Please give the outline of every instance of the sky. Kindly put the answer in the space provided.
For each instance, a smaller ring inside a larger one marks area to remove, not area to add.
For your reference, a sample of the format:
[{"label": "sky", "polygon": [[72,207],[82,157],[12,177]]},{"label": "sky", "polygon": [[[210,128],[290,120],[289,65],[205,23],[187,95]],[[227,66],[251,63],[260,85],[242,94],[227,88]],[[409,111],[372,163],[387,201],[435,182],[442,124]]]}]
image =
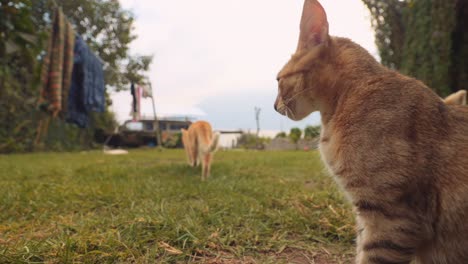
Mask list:
[{"label": "sky", "polygon": [[[273,104],[277,94],[276,74],[295,51],[299,34],[299,23],[302,10],[303,0],[170,0],[120,0],[124,8],[133,12],[136,19],[134,27],[137,38],[130,46],[131,53],[135,55],[154,55],[154,61],[148,74],[152,83],[158,116],[187,116],[211,122],[214,129],[231,129],[256,130],[254,107],[261,107],[260,120],[260,129],[272,131],[288,131],[292,127],[303,128],[307,125],[320,125],[320,117],[318,113],[314,113],[300,122],[289,120],[274,111]],[[366,48],[370,53],[377,57],[377,52],[374,42],[374,34],[370,24],[370,14],[360,0],[321,0],[327,14],[331,35],[347,37]],[[114,111],[121,122],[130,118],[131,97],[129,91],[112,94]],[[152,116],[152,105],[150,99],[144,99],[142,103],[142,113],[146,116]]]}]

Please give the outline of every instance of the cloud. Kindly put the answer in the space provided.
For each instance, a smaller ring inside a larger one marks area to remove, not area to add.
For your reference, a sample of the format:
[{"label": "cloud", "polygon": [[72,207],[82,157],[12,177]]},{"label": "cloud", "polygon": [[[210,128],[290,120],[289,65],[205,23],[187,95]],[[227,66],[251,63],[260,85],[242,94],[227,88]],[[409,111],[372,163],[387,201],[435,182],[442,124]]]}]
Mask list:
[{"label": "cloud", "polygon": [[[133,11],[136,16],[135,30],[139,38],[132,43],[131,48],[133,53],[154,55],[154,61],[149,75],[152,82],[157,106],[163,113],[167,107],[179,109],[182,116],[189,109],[204,112],[211,117],[222,111],[207,106],[206,102],[221,100],[227,102],[233,94],[242,94],[249,97],[249,93],[269,94],[269,98],[276,96],[277,86],[275,78],[278,71],[289,58],[296,48],[299,31],[299,22],[303,1],[279,0],[200,0],[196,1],[182,0],[121,0],[124,7]],[[360,0],[321,0],[328,13],[330,33],[351,38],[376,54],[373,35],[367,11]],[[117,108],[122,112],[130,112],[130,97],[113,97]],[[240,120],[250,118],[250,116],[239,116]],[[202,109],[196,109],[198,104]]]}]

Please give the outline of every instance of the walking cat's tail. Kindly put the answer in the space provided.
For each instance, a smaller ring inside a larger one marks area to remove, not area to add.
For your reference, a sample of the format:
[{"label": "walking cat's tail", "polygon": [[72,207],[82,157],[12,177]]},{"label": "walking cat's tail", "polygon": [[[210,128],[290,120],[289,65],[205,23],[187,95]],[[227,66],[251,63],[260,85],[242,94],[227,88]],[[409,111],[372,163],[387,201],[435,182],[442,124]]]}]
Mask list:
[{"label": "walking cat's tail", "polygon": [[216,151],[218,146],[219,140],[219,136],[221,135],[217,132],[216,132],[212,134],[214,135],[213,136],[212,139],[208,148],[208,152],[210,152],[211,153]]},{"label": "walking cat's tail", "polygon": [[465,90],[459,90],[458,92],[454,93],[451,94],[444,99],[443,100],[446,104],[451,105],[467,105],[467,91]]}]

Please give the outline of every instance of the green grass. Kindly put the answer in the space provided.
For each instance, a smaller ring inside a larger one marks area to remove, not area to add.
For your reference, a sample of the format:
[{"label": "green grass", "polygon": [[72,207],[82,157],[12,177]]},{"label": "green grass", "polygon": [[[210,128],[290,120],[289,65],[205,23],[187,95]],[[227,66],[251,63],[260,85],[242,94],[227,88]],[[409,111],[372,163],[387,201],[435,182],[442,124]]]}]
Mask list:
[{"label": "green grass", "polygon": [[52,153],[0,156],[0,263],[239,263],[301,263],[314,258],[334,258],[333,263],[348,262],[353,248],[354,228],[352,213],[332,179],[323,171],[318,152],[279,152],[221,151],[216,153],[211,176],[207,182],[200,182],[200,168],[191,168],[186,164],[183,150],[136,150],[125,156],[107,156],[100,152],[72,153]]}]

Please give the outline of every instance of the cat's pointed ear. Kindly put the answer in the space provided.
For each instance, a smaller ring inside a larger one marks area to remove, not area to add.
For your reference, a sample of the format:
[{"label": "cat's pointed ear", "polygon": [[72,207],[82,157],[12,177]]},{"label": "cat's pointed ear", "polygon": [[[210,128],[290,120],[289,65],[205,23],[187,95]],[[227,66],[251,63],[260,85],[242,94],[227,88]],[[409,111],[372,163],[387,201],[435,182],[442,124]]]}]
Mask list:
[{"label": "cat's pointed ear", "polygon": [[317,0],[305,0],[300,25],[300,35],[297,50],[298,51],[311,48],[327,41],[329,37],[328,32],[328,23],[326,14],[324,9],[321,5]]}]

